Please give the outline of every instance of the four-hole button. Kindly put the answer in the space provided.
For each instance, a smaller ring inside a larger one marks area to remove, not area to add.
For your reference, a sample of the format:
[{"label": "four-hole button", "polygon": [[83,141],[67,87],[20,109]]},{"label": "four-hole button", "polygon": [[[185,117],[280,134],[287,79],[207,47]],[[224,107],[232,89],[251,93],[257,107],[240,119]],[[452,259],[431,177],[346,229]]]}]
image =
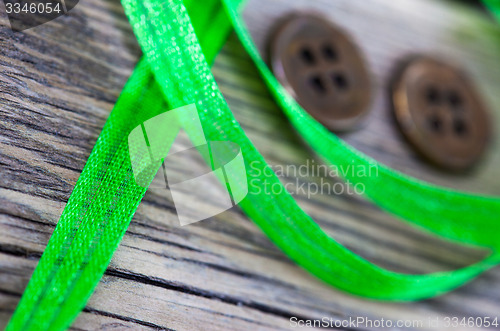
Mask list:
[{"label": "four-hole button", "polygon": [[369,74],[360,51],[345,32],[321,17],[313,14],[293,14],[280,23],[270,41],[270,48],[271,66],[275,75],[280,82],[294,97],[304,109],[325,126],[334,131],[343,131],[351,129],[358,124],[369,109],[371,94],[371,88]]},{"label": "four-hole button", "polygon": [[489,117],[481,98],[470,80],[459,70],[451,65],[432,58],[422,56],[414,58],[404,65],[394,80],[391,93],[396,119],[403,133],[411,144],[422,154],[436,164],[448,170],[457,171],[466,170],[475,164],[485,151],[490,134]]}]

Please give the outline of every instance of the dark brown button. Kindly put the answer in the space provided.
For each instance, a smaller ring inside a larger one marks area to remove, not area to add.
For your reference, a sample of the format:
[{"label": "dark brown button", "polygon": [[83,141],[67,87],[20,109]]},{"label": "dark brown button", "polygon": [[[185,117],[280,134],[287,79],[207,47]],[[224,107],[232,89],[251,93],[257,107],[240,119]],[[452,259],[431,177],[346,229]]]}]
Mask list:
[{"label": "dark brown button", "polygon": [[317,15],[309,14],[293,14],[282,22],[277,28],[270,41],[270,48],[271,66],[276,77],[281,83],[310,114],[328,128],[333,130],[342,131],[353,128],[366,113],[371,99],[369,74],[360,51],[343,31]]},{"label": "dark brown button", "polygon": [[450,65],[428,57],[415,57],[407,63],[397,75],[392,88],[392,99],[396,118],[400,128],[411,144],[426,157],[438,165],[448,170],[459,171],[465,170],[475,164],[484,152],[490,135],[489,117],[481,98],[468,78],[458,69]]}]

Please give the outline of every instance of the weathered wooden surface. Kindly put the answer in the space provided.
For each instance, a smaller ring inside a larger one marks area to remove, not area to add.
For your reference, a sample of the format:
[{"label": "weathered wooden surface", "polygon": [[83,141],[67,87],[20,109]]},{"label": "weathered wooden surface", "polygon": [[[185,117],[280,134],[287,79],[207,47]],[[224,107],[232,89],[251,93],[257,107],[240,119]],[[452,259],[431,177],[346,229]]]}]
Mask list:
[{"label": "weathered wooden surface", "polygon": [[[416,320],[448,316],[500,316],[500,269],[489,271],[468,285],[441,297],[416,303],[378,303],[350,296],[325,285],[287,259],[240,210],[235,208],[209,220],[185,227],[176,226],[175,208],[162,189],[149,190],[97,290],[72,328],[76,330],[168,329],[183,330],[246,330],[289,329],[289,317],[310,318],[330,317],[340,319],[363,316],[371,319]],[[68,15],[22,33],[12,33],[4,16],[0,22],[0,329],[6,325],[50,236],[93,145],[126,80],[141,54],[118,1],[83,0]],[[343,0],[287,1],[251,0],[244,16],[261,48],[273,22],[288,11],[300,9],[319,10],[350,32],[360,44],[371,67],[377,92],[371,114],[362,130],[343,136],[350,143],[378,160],[404,172],[439,184],[483,193],[500,194],[500,150],[495,139],[485,163],[466,176],[449,175],[429,167],[419,159],[399,136],[391,119],[384,89],[390,70],[402,55],[418,52],[433,52],[463,64],[480,85],[490,104],[500,109],[498,53],[492,34],[499,34],[483,19],[472,19],[468,12],[437,1]],[[368,259],[393,270],[416,273],[456,268],[478,260],[485,253],[448,243],[427,235],[384,213],[359,197],[348,195],[297,195],[298,201],[334,238]],[[251,139],[273,165],[302,164],[314,158],[292,131],[235,38],[231,36],[212,69],[233,111]],[[500,128],[499,113],[494,113],[494,127]],[[319,178],[301,178],[302,181],[315,181]]]}]

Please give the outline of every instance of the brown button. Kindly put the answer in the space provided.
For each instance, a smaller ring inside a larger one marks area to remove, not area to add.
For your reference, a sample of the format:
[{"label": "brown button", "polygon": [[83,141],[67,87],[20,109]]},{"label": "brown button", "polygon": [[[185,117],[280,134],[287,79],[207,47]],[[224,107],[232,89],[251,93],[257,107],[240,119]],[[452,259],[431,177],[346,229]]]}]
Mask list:
[{"label": "brown button", "polygon": [[278,27],[272,36],[269,47],[271,60],[271,66],[275,75],[280,82],[309,113],[326,127],[333,130],[341,131],[353,128],[367,112],[371,98],[369,74],[360,51],[343,31],[321,17],[311,14],[294,14],[285,19]]},{"label": "brown button", "polygon": [[484,152],[490,135],[489,117],[480,97],[473,85],[462,72],[450,65],[427,57],[415,57],[407,63],[397,75],[392,88],[392,99],[396,118],[400,128],[411,144],[426,157],[438,165],[448,170],[459,171],[465,170],[475,164]]}]

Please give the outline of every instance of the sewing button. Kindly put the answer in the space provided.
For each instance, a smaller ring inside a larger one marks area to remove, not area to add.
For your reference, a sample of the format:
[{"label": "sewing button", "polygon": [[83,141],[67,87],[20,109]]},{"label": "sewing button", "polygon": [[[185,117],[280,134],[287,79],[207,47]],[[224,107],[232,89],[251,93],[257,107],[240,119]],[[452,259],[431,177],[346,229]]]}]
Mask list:
[{"label": "sewing button", "polygon": [[317,15],[309,14],[292,14],[280,24],[272,35],[269,45],[271,66],[275,75],[280,82],[298,102],[301,106],[326,127],[335,131],[343,131],[352,129],[367,112],[371,97],[369,74],[362,56],[358,48],[342,30]]},{"label": "sewing button", "polygon": [[395,77],[391,93],[395,116],[401,130],[411,144],[429,160],[445,169],[455,171],[462,171],[471,167],[480,159],[486,148],[490,133],[489,116],[480,96],[466,76],[458,69],[450,65],[428,57],[415,57],[404,65]]}]

